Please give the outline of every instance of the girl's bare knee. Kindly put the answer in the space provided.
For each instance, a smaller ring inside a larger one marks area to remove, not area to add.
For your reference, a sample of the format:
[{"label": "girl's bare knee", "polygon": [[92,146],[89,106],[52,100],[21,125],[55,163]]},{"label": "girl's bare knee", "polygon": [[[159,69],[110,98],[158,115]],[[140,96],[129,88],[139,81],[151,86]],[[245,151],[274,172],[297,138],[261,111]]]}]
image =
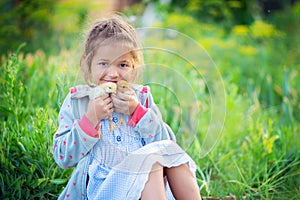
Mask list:
[{"label": "girl's bare knee", "polygon": [[187,164],[183,164],[176,167],[168,168],[165,169],[165,171],[170,187],[173,194],[176,199],[184,200],[187,199],[187,200],[191,199],[200,200],[201,198],[198,185],[196,180],[193,174],[190,170]]},{"label": "girl's bare knee", "polygon": [[142,200],[155,199],[162,200],[166,200],[166,196],[164,183],[163,176],[163,168],[159,163],[155,163],[152,167],[152,169],[150,173],[149,172],[148,180],[146,183],[143,191],[141,197]]}]

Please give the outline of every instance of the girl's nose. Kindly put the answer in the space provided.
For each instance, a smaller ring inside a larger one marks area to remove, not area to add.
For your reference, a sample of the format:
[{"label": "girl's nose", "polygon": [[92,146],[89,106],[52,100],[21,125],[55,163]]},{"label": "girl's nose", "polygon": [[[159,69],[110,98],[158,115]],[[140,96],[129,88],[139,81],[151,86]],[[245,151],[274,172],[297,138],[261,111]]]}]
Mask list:
[{"label": "girl's nose", "polygon": [[109,66],[107,70],[107,74],[110,78],[114,78],[118,77],[119,74],[118,73],[117,67],[116,66],[112,64],[112,65]]}]

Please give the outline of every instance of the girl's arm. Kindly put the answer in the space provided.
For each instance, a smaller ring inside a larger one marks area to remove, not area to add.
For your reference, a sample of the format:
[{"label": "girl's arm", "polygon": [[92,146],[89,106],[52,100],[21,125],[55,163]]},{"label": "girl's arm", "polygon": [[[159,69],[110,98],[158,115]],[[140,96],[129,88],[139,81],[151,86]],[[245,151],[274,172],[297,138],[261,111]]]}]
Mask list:
[{"label": "girl's arm", "polygon": [[[66,98],[63,104],[59,113],[59,127],[53,138],[54,143],[52,150],[53,155],[56,162],[60,167],[67,169],[72,167],[78,163],[84,156],[86,156],[91,149],[98,140],[97,132],[84,115],[81,120],[76,116],[74,116],[73,110],[73,106],[76,106],[71,104],[71,95],[69,94]],[[84,130],[80,128],[84,126]]]},{"label": "girl's arm", "polygon": [[155,141],[166,140],[171,140],[176,141],[175,135],[171,129],[162,119],[161,113],[156,105],[150,92],[149,93],[149,88],[148,86],[146,91],[143,95],[145,100],[140,104],[138,106],[133,115],[129,121],[129,125],[133,126],[134,127],[134,131],[137,131],[141,136],[145,142],[147,144]]}]

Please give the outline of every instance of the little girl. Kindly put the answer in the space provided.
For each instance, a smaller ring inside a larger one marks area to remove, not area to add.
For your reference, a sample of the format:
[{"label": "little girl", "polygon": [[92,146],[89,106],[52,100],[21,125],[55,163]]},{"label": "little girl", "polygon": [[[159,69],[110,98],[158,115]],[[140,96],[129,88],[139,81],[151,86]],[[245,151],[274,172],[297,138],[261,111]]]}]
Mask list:
[{"label": "little girl", "polygon": [[[175,142],[175,136],[169,126],[163,122],[160,112],[154,102],[148,87],[135,84],[139,73],[140,65],[144,64],[139,49],[136,33],[132,26],[118,16],[114,16],[95,23],[87,35],[84,51],[80,63],[87,85],[72,87],[64,102],[59,113],[59,127],[54,136],[53,153],[56,163],[64,169],[75,167],[72,175],[64,191],[60,194],[59,199],[109,199],[113,200],[162,199],[201,199],[195,176],[195,165],[193,161]],[[117,86],[117,91],[110,93],[104,93],[98,97],[91,99],[92,88],[98,85],[102,85],[108,82],[118,85],[121,80],[129,83],[129,88],[125,91]]]}]

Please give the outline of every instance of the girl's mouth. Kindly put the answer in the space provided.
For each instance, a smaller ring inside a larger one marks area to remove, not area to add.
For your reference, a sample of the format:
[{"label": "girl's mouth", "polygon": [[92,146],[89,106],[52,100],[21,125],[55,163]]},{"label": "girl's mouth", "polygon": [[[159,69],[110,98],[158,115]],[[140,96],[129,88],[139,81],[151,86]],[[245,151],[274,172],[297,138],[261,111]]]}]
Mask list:
[{"label": "girl's mouth", "polygon": [[119,81],[115,80],[103,80],[106,82],[110,82],[117,83]]}]

